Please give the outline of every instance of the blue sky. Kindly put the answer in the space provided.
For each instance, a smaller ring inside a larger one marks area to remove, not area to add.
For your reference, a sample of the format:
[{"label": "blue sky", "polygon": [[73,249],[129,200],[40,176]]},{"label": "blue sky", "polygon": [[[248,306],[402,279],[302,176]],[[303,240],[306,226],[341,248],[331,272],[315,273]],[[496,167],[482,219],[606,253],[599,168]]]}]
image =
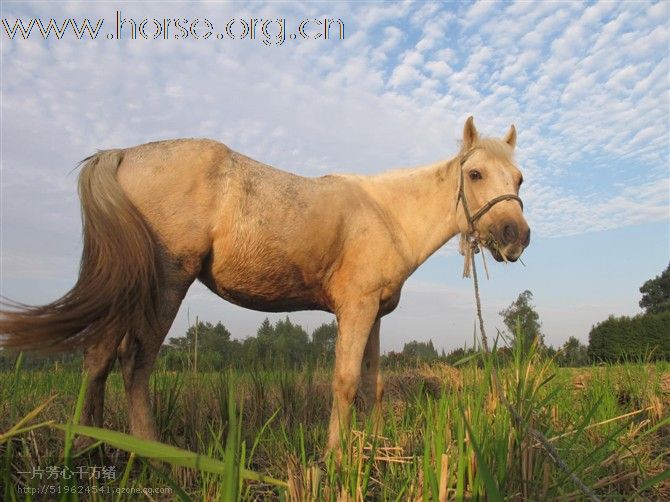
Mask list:
[{"label": "blue sky", "polygon": [[[10,39],[1,27],[1,249],[2,295],[28,303],[41,303],[60,297],[75,281],[81,244],[74,164],[97,149],[130,146],[152,140],[179,137],[209,137],[264,162],[310,177],[333,172],[374,173],[393,168],[420,165],[454,156],[464,121],[472,113],[482,133],[501,136],[512,122],[518,129],[517,160],[526,180],[521,193],[534,237],[520,265],[489,264],[492,278],[482,286],[489,330],[503,325],[497,313],[526,289],[532,290],[548,342],[557,346],[573,335],[586,342],[590,326],[612,314],[638,313],[639,285],[664,270],[670,258],[670,140],[669,109],[670,5],[666,2],[522,2],[420,3],[145,3],[109,2],[3,3],[0,17],[13,26],[16,19],[105,19],[98,40],[78,40],[69,32],[61,39]],[[429,259],[406,284],[399,309],[382,322],[382,349],[398,350],[410,339],[429,340],[448,350],[471,341],[474,316],[471,284],[461,278],[462,261],[452,242]],[[156,18],[208,19],[220,34],[231,19],[285,19],[289,34],[305,19],[342,19],[345,39],[293,40],[267,46],[259,39],[109,40],[117,10],[138,21]],[[265,315],[233,307],[197,285],[192,288],[170,334],[180,335],[192,319],[222,320],[238,339],[253,334]],[[311,329],[331,317],[322,313],[290,314]]]}]

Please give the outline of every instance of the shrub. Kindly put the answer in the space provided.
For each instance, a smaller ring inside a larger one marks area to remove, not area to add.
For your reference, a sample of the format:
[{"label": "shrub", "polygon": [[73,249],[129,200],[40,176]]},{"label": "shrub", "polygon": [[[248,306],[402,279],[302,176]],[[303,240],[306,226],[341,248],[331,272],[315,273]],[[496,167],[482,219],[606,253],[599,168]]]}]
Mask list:
[{"label": "shrub", "polygon": [[654,314],[645,314],[632,317],[616,317],[612,316],[592,328],[589,337],[588,355],[591,359],[597,361],[617,361],[628,358],[661,359],[670,360],[670,311]]}]

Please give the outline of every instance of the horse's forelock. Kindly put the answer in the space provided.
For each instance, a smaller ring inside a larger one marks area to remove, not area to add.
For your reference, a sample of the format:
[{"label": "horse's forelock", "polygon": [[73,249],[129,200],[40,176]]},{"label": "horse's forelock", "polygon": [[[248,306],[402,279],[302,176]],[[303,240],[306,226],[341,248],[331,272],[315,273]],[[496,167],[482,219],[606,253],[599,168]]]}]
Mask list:
[{"label": "horse's forelock", "polygon": [[[480,137],[472,146],[471,148],[479,148],[496,157],[509,161],[513,161],[514,149],[507,143],[501,139],[485,137]],[[466,154],[465,150],[461,147],[460,155]]]}]

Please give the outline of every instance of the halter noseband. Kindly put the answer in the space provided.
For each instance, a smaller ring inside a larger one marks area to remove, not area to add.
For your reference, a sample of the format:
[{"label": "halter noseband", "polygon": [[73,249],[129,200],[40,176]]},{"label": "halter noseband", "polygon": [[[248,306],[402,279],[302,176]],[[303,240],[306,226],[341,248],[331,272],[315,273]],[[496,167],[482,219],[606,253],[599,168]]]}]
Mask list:
[{"label": "halter noseband", "polygon": [[516,200],[520,205],[523,211],[523,201],[517,194],[504,194],[496,197],[488,201],[473,214],[471,216],[465,195],[464,188],[464,178],[463,167],[465,163],[478,147],[474,147],[464,154],[460,161],[460,179],[457,203],[456,207],[458,207],[458,203],[462,203],[464,211],[468,224],[468,233],[472,236],[475,232],[475,223],[480,218],[496,204],[503,201],[510,200]]}]

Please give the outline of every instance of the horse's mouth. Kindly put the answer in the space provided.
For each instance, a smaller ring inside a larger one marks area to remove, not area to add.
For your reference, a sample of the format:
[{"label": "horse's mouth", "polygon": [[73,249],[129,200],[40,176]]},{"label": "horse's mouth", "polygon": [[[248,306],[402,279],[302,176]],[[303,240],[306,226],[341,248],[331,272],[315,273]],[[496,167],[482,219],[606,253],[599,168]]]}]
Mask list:
[{"label": "horse's mouth", "polygon": [[515,262],[518,260],[518,256],[511,256],[503,255],[498,249],[498,248],[494,246],[489,246],[491,247],[487,247],[494,259],[498,262]]},{"label": "horse's mouth", "polygon": [[504,260],[503,256],[502,255],[496,248],[490,247],[489,250],[494,259],[498,262],[503,262]]}]

